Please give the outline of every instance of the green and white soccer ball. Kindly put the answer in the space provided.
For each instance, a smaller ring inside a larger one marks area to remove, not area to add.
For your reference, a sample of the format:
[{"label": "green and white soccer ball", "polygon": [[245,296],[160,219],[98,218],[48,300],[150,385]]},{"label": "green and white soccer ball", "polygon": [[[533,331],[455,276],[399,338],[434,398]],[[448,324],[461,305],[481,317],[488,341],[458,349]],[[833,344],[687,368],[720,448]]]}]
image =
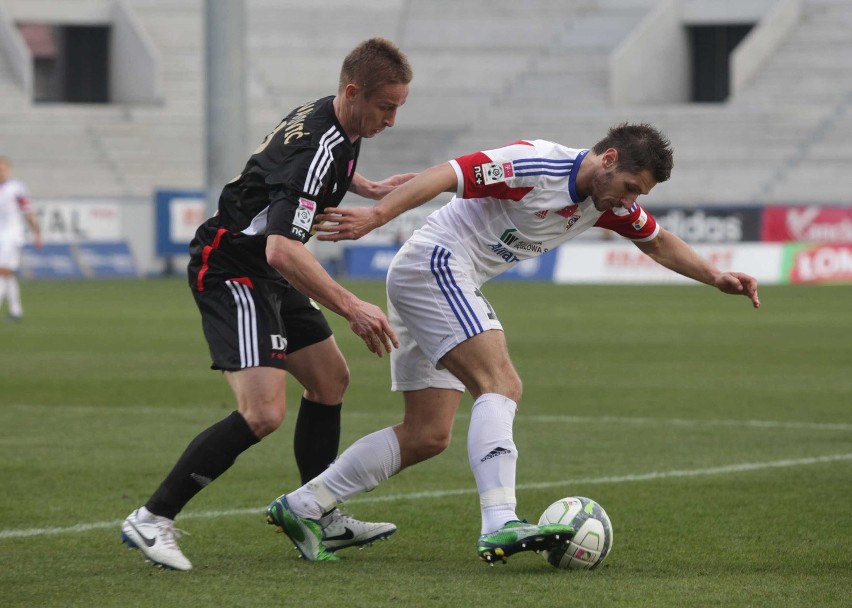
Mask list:
[{"label": "green and white soccer ball", "polygon": [[550,524],[561,524],[573,527],[577,531],[572,539],[549,551],[542,551],[542,555],[554,567],[562,569],[593,569],[598,567],[607,557],[612,547],[613,533],[611,522],[606,512],[597,502],[585,497],[567,497],[554,502],[544,511],[539,520],[539,525]]}]

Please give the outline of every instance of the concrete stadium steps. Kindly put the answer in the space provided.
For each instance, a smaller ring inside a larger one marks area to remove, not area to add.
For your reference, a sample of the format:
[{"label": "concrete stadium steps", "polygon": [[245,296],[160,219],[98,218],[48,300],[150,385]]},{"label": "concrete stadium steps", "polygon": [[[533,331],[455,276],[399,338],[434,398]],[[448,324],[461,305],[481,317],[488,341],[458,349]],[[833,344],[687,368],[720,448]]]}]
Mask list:
[{"label": "concrete stadium steps", "polygon": [[[851,200],[843,178],[852,160],[852,2],[845,0],[804,0],[802,20],[755,78],[736,97],[723,104],[611,107],[608,100],[608,54],[654,5],[654,0],[488,0],[411,2],[407,0],[326,0],[319,4],[295,0],[246,0],[248,115],[247,154],[292,107],[335,91],[341,57],[360,40],[378,34],[395,40],[408,53],[416,74],[408,102],[400,111],[396,127],[365,143],[359,169],[374,180],[399,172],[416,171],[464,153],[504,145],[519,138],[545,138],[580,147],[592,146],[614,122],[643,120],[656,124],[673,140],[676,163],[672,181],[654,192],[655,200],[683,205],[720,197],[733,202],[768,198],[777,203],[810,200]],[[0,140],[16,164],[16,172],[43,198],[74,195],[147,196],[158,186],[198,188],[204,184],[204,3],[200,0],[127,0],[161,54],[162,104],[110,106],[32,104],[23,94],[8,65],[0,59]]]},{"label": "concrete stadium steps", "polygon": [[802,18],[789,37],[747,87],[730,103],[735,110],[746,106],[772,108],[779,112],[786,111],[788,115],[773,126],[776,132],[789,132],[791,123],[799,125],[795,133],[788,133],[794,140],[788,148],[788,156],[772,161],[773,172],[758,189],[761,195],[777,202],[819,201],[850,201],[849,189],[844,178],[852,161],[849,142],[852,136],[852,3],[845,0],[804,0]]},{"label": "concrete stadium steps", "polygon": [[[528,64],[516,72],[513,78],[486,103],[478,107],[473,120],[450,145],[443,156],[452,157],[464,150],[502,145],[521,137],[558,139],[559,125],[576,112],[584,113],[588,108],[608,105],[608,59],[611,52],[645,16],[652,2],[636,0],[630,2],[590,2],[576,3],[575,10],[554,22],[558,27],[552,27],[541,34],[539,51],[529,56]],[[594,142],[600,137],[598,129]]]}]

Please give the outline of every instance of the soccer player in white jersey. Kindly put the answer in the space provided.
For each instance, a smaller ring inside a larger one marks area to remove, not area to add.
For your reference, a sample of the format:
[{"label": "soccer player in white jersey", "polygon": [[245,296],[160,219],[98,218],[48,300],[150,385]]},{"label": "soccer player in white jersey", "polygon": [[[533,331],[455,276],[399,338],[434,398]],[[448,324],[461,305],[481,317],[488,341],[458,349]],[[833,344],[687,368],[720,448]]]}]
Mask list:
[{"label": "soccer player in white jersey", "polygon": [[513,420],[523,387],[511,361],[500,321],[478,288],[485,282],[524,259],[541,255],[593,226],[606,228],[632,240],[638,248],[665,267],[727,293],[745,295],[759,308],[756,279],[743,273],[720,271],[675,235],[661,228],[636,200],[669,177],[674,159],[669,141],[648,124],[622,124],[611,128],[605,138],[589,150],[568,148],[545,140],[520,141],[505,147],[464,156],[426,170],[371,208],[326,209],[323,240],[356,239],[445,191],[456,193],[450,202],[429,216],[424,226],[410,237],[391,263],[387,281],[389,318],[399,337],[400,347],[391,353],[392,389],[403,392],[405,407],[403,423],[376,432],[355,442],[325,472],[295,491],[272,502],[267,512],[286,522],[285,529],[306,559],[324,559],[326,552],[316,519],[334,505],[372,488],[403,469],[441,453],[449,443],[453,420],[465,388],[474,398],[468,436],[468,456],[480,496],[481,514],[480,558],[492,564],[520,551],[548,549],[575,532],[567,526],[539,526],[520,521],[516,513],[515,474],[518,450],[513,440]]},{"label": "soccer player in white jersey", "polygon": [[11,177],[11,161],[5,157],[0,157],[0,308],[5,299],[8,303],[8,319],[15,321],[20,320],[23,314],[19,285],[16,274],[20,265],[21,251],[25,241],[25,223],[29,225],[37,248],[42,248],[42,240],[39,223],[33,211],[29,193],[25,185],[20,181]]}]

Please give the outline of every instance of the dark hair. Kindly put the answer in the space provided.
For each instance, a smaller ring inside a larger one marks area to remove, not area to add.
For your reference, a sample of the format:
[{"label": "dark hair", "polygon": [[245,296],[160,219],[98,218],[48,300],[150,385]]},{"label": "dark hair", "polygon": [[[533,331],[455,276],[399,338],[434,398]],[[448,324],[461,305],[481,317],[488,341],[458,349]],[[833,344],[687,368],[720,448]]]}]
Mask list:
[{"label": "dark hair", "polygon": [[342,65],[339,83],[339,91],[342,92],[346,85],[353,83],[357,84],[363,88],[365,97],[370,97],[376,90],[385,85],[392,84],[409,84],[414,76],[406,55],[392,42],[380,37],[375,37],[362,42],[347,55]]},{"label": "dark hair", "polygon": [[606,136],[591,149],[594,153],[600,155],[610,148],[615,148],[619,152],[617,164],[619,170],[633,174],[637,174],[647,169],[658,183],[664,182],[669,179],[673,165],[673,152],[670,142],[659,130],[647,123],[629,124],[625,122],[610,128]]}]

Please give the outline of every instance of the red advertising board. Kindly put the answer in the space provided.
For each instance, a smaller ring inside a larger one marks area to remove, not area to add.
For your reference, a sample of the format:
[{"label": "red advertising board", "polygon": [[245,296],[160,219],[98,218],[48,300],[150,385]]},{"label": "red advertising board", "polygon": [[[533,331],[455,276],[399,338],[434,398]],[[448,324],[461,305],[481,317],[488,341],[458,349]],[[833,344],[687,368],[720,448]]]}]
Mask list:
[{"label": "red advertising board", "polygon": [[833,243],[852,243],[852,207],[798,206],[794,207],[768,207],[764,209],[761,240],[765,242]]},{"label": "red advertising board", "polygon": [[789,283],[823,283],[846,282],[852,281],[852,245],[837,244],[835,245],[792,245],[787,247],[785,264],[787,268],[786,275]]}]

